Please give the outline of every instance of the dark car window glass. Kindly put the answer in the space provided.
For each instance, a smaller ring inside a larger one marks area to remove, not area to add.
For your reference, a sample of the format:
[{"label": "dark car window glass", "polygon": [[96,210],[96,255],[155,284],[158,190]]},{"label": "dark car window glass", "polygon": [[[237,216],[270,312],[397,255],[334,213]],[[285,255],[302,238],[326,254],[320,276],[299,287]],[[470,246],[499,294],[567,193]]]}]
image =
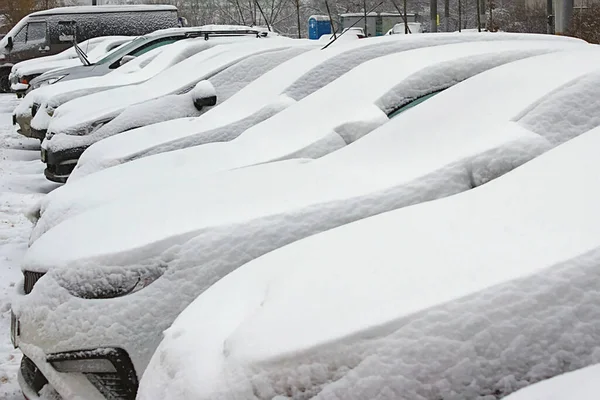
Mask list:
[{"label": "dark car window glass", "polygon": [[46,42],[46,33],[47,31],[46,26],[46,22],[29,22],[28,25],[27,38],[27,42]]},{"label": "dark car window glass", "polygon": [[110,64],[120,59],[124,56],[128,54],[139,47],[141,47],[148,39],[144,37],[138,37],[132,41],[120,47],[116,51],[112,52],[97,62],[96,64]]},{"label": "dark car window glass", "polygon": [[58,25],[59,31],[59,41],[64,42],[71,42],[76,40],[76,21],[59,21]]},{"label": "dark car window glass", "polygon": [[15,42],[24,43],[26,39],[27,26],[24,26],[13,38],[13,42]]},{"label": "dark car window glass", "polygon": [[441,92],[442,91],[438,91],[420,97],[412,101],[401,106],[392,112],[387,116],[391,119],[402,113],[407,110],[414,107],[432,97]]},{"label": "dark car window glass", "polygon": [[136,56],[136,57],[156,48],[161,47],[165,45],[171,44],[177,41],[178,40],[174,38],[171,38],[160,41],[156,41],[142,48],[131,53],[131,55]]}]

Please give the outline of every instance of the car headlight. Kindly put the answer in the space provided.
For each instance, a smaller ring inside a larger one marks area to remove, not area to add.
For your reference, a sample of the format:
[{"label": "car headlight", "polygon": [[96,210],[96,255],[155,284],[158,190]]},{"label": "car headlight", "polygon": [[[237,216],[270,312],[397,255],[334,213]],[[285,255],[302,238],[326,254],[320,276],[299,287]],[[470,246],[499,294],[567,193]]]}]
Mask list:
[{"label": "car headlight", "polygon": [[162,276],[168,267],[163,264],[151,267],[130,268],[120,267],[106,267],[92,268],[83,270],[71,271],[64,275],[57,274],[55,278],[61,286],[67,290],[73,296],[86,299],[105,299],[121,297],[137,292],[148,286]]}]

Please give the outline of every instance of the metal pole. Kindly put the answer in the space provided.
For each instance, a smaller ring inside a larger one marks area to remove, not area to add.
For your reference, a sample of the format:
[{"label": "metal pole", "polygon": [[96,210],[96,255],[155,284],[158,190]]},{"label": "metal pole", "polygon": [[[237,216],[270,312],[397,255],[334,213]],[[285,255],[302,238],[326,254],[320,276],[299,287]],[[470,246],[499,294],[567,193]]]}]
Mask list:
[{"label": "metal pole", "polygon": [[478,32],[481,32],[481,7],[480,0],[475,0],[477,3],[477,22]]},{"label": "metal pole", "polygon": [[462,26],[462,0],[458,0],[458,20],[459,24],[458,31],[461,32]]},{"label": "metal pole", "polygon": [[407,16],[407,0],[403,0],[403,16],[405,28],[405,34],[409,34],[410,32],[408,25]]},{"label": "metal pole", "polygon": [[437,16],[438,12],[437,7],[437,0],[431,0],[430,3],[430,31],[433,32],[437,32]]},{"label": "metal pole", "polygon": [[449,0],[445,0],[444,7],[444,11],[445,27],[445,31],[448,32],[449,32],[449,28],[450,10],[450,2]]},{"label": "metal pole", "polygon": [[547,0],[547,5],[546,3],[547,11],[547,33],[549,34],[553,34],[554,32],[554,25],[553,4],[553,0]]},{"label": "metal pole", "polygon": [[366,0],[363,0],[364,19],[364,33],[367,38],[368,36],[368,28],[367,13]]},{"label": "metal pole", "polygon": [[296,6],[297,20],[298,38],[301,38],[301,29],[300,10],[300,0],[296,0]]}]

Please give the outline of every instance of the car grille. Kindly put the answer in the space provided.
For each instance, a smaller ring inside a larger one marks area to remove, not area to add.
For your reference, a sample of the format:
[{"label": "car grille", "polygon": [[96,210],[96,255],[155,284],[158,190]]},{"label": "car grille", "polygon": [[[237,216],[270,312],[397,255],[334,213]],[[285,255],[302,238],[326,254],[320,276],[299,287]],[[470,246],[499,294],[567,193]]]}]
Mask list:
[{"label": "car grille", "polygon": [[27,356],[23,356],[20,368],[21,374],[26,383],[31,388],[37,393],[48,383],[47,379],[45,377],[37,367]]},{"label": "car grille", "polygon": [[46,273],[35,272],[29,271],[24,271],[24,290],[25,294],[29,294],[32,290],[37,281]]},{"label": "car grille", "polygon": [[136,392],[134,391],[129,383],[124,381],[124,378],[115,373],[96,373],[90,374],[85,374],[88,379],[107,399],[114,400],[134,400],[136,396]]},{"label": "car grille", "polygon": [[69,352],[49,354],[46,359],[56,368],[58,367],[54,364],[58,361],[83,360],[103,359],[109,361],[114,368],[115,372],[82,372],[101,394],[109,400],[135,400],[138,388],[138,379],[132,362],[125,350],[118,348],[101,348],[93,350],[82,350]]},{"label": "car grille", "polygon": [[32,117],[35,117],[39,109],[40,105],[36,103],[33,103],[31,111]]}]

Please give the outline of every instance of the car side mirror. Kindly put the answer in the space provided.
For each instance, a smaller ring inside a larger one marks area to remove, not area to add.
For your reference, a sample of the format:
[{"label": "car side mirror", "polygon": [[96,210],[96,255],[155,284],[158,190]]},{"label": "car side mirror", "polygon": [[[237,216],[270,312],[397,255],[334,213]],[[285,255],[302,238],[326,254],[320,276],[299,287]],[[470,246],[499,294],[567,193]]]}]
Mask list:
[{"label": "car side mirror", "polygon": [[125,55],[120,61],[119,65],[121,66],[135,59],[137,57],[130,55]]},{"label": "car side mirror", "polygon": [[7,43],[5,47],[9,49],[13,48],[14,42],[13,44],[13,40],[11,36],[7,37]]},{"label": "car side mirror", "polygon": [[207,80],[204,80],[197,83],[191,93],[193,102],[196,109],[200,111],[207,106],[213,106],[217,104],[217,98],[216,91],[213,85]]}]

